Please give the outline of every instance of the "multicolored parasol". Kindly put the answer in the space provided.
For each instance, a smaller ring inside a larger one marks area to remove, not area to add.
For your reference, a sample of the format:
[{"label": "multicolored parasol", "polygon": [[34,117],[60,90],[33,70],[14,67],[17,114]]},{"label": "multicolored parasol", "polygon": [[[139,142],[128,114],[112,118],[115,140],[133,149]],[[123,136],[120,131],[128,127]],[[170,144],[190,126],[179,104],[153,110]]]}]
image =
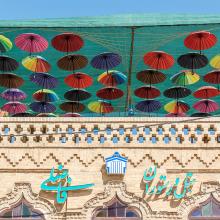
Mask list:
[{"label": "multicolored parasol", "polygon": [[16,70],[18,68],[19,64],[16,60],[8,56],[2,55],[0,57],[0,71],[5,72],[12,72]]},{"label": "multicolored parasol", "polygon": [[67,76],[64,80],[65,83],[69,86],[73,88],[82,88],[80,89],[86,88],[92,85],[93,81],[93,78],[88,75],[84,73],[76,72],[78,73],[71,74]]},{"label": "multicolored parasol", "polygon": [[103,114],[110,113],[114,111],[114,109],[112,105],[110,105],[112,104],[106,101],[98,100],[99,101],[94,101],[89,103],[88,106],[89,110],[96,113]]},{"label": "multicolored parasol", "polygon": [[212,86],[205,86],[201,87],[194,92],[193,94],[195,98],[199,98],[206,99],[220,95],[219,94],[219,90],[216,88]]},{"label": "multicolored parasol", "polygon": [[201,100],[197,102],[193,105],[193,109],[194,108],[198,111],[204,113],[208,113],[216,111],[220,108],[219,107],[218,103],[215,102],[215,101],[207,99],[203,99],[205,100]]},{"label": "multicolored parasol", "polygon": [[152,99],[157,97],[160,96],[160,89],[159,91],[156,87],[148,86],[143,86],[139,88],[134,91],[134,94],[138,97],[148,99]]},{"label": "multicolored parasol", "polygon": [[97,91],[96,96],[102,99],[113,100],[120,98],[124,95],[124,92],[121,90],[115,87],[106,87],[104,88],[103,88]]},{"label": "multicolored parasol", "polygon": [[193,72],[189,70],[182,70],[182,71],[174,75],[170,78],[172,82],[176,84],[181,86],[190,85],[195,83],[199,81],[200,80],[200,76],[194,72]]},{"label": "multicolored parasol", "polygon": [[49,72],[51,68],[50,64],[43,57],[39,56],[32,55],[27,57],[22,60],[22,65],[27,69],[33,72],[44,73]]},{"label": "multicolored parasol", "polygon": [[47,89],[42,89],[37,91],[33,94],[33,98],[37,101],[44,102],[55,102],[59,100],[59,98],[55,92],[51,90]]},{"label": "multicolored parasol", "polygon": [[60,105],[60,109],[66,112],[70,112],[74,113],[76,112],[80,112],[84,111],[85,107],[82,103],[78,102],[72,102],[68,101],[70,102],[65,102],[61,104]]},{"label": "multicolored parasol", "polygon": [[34,102],[30,104],[29,107],[30,107],[32,111],[40,113],[51,113],[55,111],[56,109],[56,108],[53,104],[45,102]]},{"label": "multicolored parasol", "polygon": [[16,46],[22,50],[29,52],[30,54],[32,53],[36,53],[41,52],[47,49],[48,48],[48,44],[47,40],[43,37],[37,34],[31,33],[23,33],[25,34],[20,34],[20,35],[16,37],[15,42]]},{"label": "multicolored parasol", "polygon": [[168,97],[169,98],[173,98],[177,99],[186,97],[190,95],[191,94],[191,90],[187,88],[180,86],[175,86],[177,87],[172,87],[164,91],[164,96]]},{"label": "multicolored parasol", "polygon": [[51,42],[52,46],[57,50],[63,52],[71,52],[80,50],[83,46],[84,44],[83,40],[79,35],[72,33],[63,33],[54,37]]},{"label": "multicolored parasol", "polygon": [[5,104],[4,104],[1,109],[8,112],[8,113],[13,115],[14,114],[22,113],[26,111],[27,110],[27,106],[25,104],[18,102],[9,102]]},{"label": "multicolored parasol", "polygon": [[157,111],[158,110],[162,107],[162,105],[159,101],[150,99],[148,100],[146,100],[138,102],[135,106],[136,109],[142,112],[148,112],[148,113]]},{"label": "multicolored parasol", "polygon": [[169,54],[163,51],[151,51],[153,52],[149,52],[144,55],[144,63],[150,67],[157,70],[160,69],[168,69],[172,67],[174,65],[175,61],[172,55]]},{"label": "multicolored parasol", "polygon": [[6,52],[12,49],[13,45],[9,38],[5,37],[4,35],[0,35],[0,51],[1,53]]},{"label": "multicolored parasol", "polygon": [[122,73],[118,71],[112,70],[110,70],[110,71],[102,73],[98,78],[98,82],[99,82],[106,86],[116,86],[120,84],[122,84],[127,80],[127,76]]},{"label": "multicolored parasol", "polygon": [[47,89],[51,89],[57,87],[58,83],[58,79],[57,79],[51,75],[47,73],[34,73],[30,75],[30,80],[36,84],[42,87],[43,88]]},{"label": "multicolored parasol", "polygon": [[4,100],[5,99],[9,101],[19,101],[24,100],[27,96],[24,92],[18,89],[14,88],[12,88],[5,90],[2,94],[1,92],[1,96]]},{"label": "multicolored parasol", "polygon": [[181,114],[187,112],[190,108],[190,106],[186,103],[182,101],[172,101],[168,103],[164,106],[164,110],[170,113],[177,114]]},{"label": "multicolored parasol", "polygon": [[71,101],[82,101],[87,99],[91,97],[91,94],[85,90],[79,89],[75,89],[67,91],[64,95],[64,98]]},{"label": "multicolored parasol", "polygon": [[83,55],[71,54],[72,55],[67,55],[58,60],[57,64],[59,68],[67,71],[73,71],[86,67],[88,63],[88,59],[84,56]]},{"label": "multicolored parasol", "polygon": [[219,54],[215,56],[211,59],[210,63],[210,66],[216,69],[220,69],[220,55]]},{"label": "multicolored parasol", "polygon": [[11,73],[2,73],[4,74],[0,74],[0,86],[8,88],[17,88],[23,85],[24,81],[23,78],[20,77],[15,74]]}]

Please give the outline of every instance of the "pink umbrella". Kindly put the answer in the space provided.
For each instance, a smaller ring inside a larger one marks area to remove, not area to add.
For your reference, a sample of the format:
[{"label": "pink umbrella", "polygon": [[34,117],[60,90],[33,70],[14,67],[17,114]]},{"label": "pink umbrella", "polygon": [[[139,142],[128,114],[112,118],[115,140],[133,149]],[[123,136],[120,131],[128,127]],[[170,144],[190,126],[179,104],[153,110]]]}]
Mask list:
[{"label": "pink umbrella", "polygon": [[25,112],[27,110],[27,106],[25,104],[18,102],[9,102],[5,104],[4,104],[1,109],[8,112],[10,114],[16,114]]},{"label": "pink umbrella", "polygon": [[41,52],[47,49],[48,47],[48,41],[43,37],[37,34],[31,33],[23,33],[25,34],[20,34],[20,35],[16,37],[15,42],[16,46],[22,50],[26,51],[30,53],[34,53]]},{"label": "pink umbrella", "polygon": [[219,109],[219,107],[218,103],[215,102],[215,101],[207,99],[202,99],[204,100],[201,100],[195,103],[193,106],[196,110],[200,112],[205,113],[213,112]]}]

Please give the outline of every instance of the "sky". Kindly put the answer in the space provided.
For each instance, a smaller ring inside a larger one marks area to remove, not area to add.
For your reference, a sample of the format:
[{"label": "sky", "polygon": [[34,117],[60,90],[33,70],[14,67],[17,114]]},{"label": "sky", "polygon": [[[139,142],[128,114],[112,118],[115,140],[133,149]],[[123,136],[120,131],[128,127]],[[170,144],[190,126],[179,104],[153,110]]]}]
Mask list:
[{"label": "sky", "polygon": [[114,15],[126,14],[147,13],[195,13],[218,14],[220,11],[220,0],[0,0],[2,10],[0,14],[0,20],[26,19],[47,18],[63,18],[83,16],[91,16]]}]

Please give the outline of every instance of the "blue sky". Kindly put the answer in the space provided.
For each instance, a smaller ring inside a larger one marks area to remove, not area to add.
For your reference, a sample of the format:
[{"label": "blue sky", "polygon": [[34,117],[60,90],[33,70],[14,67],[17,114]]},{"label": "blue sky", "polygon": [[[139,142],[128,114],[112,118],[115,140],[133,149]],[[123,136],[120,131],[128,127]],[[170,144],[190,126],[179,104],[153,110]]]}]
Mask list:
[{"label": "blue sky", "polygon": [[62,18],[66,17],[89,16],[96,16],[105,15],[133,13],[199,13],[216,14],[220,12],[220,0],[2,0],[1,8],[0,19],[20,19],[43,18]]}]

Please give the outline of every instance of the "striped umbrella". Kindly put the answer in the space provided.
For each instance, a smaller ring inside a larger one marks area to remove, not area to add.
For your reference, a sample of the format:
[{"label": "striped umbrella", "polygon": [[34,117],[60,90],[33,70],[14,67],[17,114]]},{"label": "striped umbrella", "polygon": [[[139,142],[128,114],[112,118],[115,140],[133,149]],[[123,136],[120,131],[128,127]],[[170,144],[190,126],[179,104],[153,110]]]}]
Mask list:
[{"label": "striped umbrella", "polygon": [[40,113],[51,113],[55,111],[56,109],[56,108],[53,104],[45,102],[34,102],[30,104],[29,107],[30,107],[32,111]]},{"label": "striped umbrella", "polygon": [[66,112],[70,112],[74,113],[76,112],[80,112],[84,111],[85,107],[82,103],[76,102],[72,102],[68,101],[70,102],[65,102],[60,105],[60,109]]},{"label": "striped umbrella", "polygon": [[4,104],[1,109],[8,112],[10,115],[11,113],[11,115],[25,112],[27,110],[27,106],[25,104],[18,102],[9,102],[5,104]]},{"label": "striped umbrella", "polygon": [[190,106],[186,103],[182,101],[172,101],[168,103],[164,106],[165,111],[170,112],[168,113],[179,114],[184,113],[188,111],[190,108]]},{"label": "striped umbrella", "polygon": [[180,86],[175,86],[177,87],[172,87],[164,91],[164,96],[168,97],[169,98],[173,98],[177,99],[186,97],[190,95],[191,94],[191,90],[187,88]]},{"label": "striped umbrella", "polygon": [[11,41],[9,40],[11,39],[9,39],[3,35],[0,35],[0,51],[1,53],[6,52],[12,49],[13,46]]},{"label": "striped umbrella", "polygon": [[194,108],[198,111],[204,113],[208,113],[216,111],[220,108],[219,107],[218,103],[215,102],[215,101],[207,99],[202,99],[204,100],[201,100],[197,102],[193,105],[193,109]]},{"label": "striped umbrella", "polygon": [[10,72],[14,71],[18,68],[19,64],[16,60],[8,56],[2,55],[0,57],[0,71],[5,72]]},{"label": "striped umbrella", "polygon": [[8,88],[17,88],[23,85],[24,81],[22,77],[15,75],[17,74],[9,73],[2,73],[4,74],[0,74],[0,86]]},{"label": "striped umbrella", "polygon": [[211,59],[210,63],[211,67],[215,68],[216,69],[220,69],[220,54],[219,54],[215,56]]},{"label": "striped umbrella", "polygon": [[50,65],[43,57],[35,55],[32,55],[27,57],[22,60],[22,65],[27,69],[33,72],[38,72],[45,73],[50,71],[51,67]]},{"label": "striped umbrella", "polygon": [[207,99],[213,97],[218,96],[219,94],[219,90],[212,86],[203,86],[193,93],[194,97],[197,98]]},{"label": "striped umbrella", "polygon": [[37,34],[31,33],[23,33],[25,34],[20,34],[20,35],[16,37],[15,42],[16,46],[22,50],[29,52],[30,54],[32,53],[36,53],[41,52],[47,49],[48,48],[48,44],[47,40],[43,37]]},{"label": "striped umbrella", "polygon": [[134,93],[137,97],[149,99],[152,99],[157,97],[160,96],[160,89],[159,91],[156,87],[148,86],[144,86],[142,87],[141,87],[135,90]]},{"label": "striped umbrella", "polygon": [[80,89],[75,89],[67,91],[64,95],[64,98],[71,101],[82,101],[87,99],[91,97],[91,93],[88,92],[84,90]]},{"label": "striped umbrella", "polygon": [[58,79],[47,73],[34,73],[30,75],[30,80],[36,84],[42,87],[43,88],[47,89],[51,89],[57,87],[58,83]]},{"label": "striped umbrella", "polygon": [[2,94],[1,92],[1,96],[4,100],[5,99],[9,101],[19,101],[23,100],[27,97],[25,93],[22,91],[18,89],[14,88],[12,88],[5,90]]},{"label": "striped umbrella", "polygon": [[107,87],[103,88],[97,91],[96,96],[102,99],[113,100],[120,98],[124,95],[124,92],[121,90],[117,88],[113,87]]},{"label": "striped umbrella", "polygon": [[151,99],[147,100],[146,100],[138,102],[135,106],[136,109],[142,112],[148,112],[148,113],[157,111],[158,110],[162,107],[162,105],[159,101],[155,100],[149,100]]},{"label": "striped umbrella", "polygon": [[96,113],[103,114],[110,113],[114,111],[114,109],[112,105],[110,105],[112,104],[106,101],[98,100],[99,101],[94,101],[89,103],[88,106],[89,110]]},{"label": "striped umbrella", "polygon": [[37,91],[33,94],[33,98],[37,101],[44,102],[55,102],[59,100],[59,98],[55,92],[51,90],[46,89],[42,89]]}]

